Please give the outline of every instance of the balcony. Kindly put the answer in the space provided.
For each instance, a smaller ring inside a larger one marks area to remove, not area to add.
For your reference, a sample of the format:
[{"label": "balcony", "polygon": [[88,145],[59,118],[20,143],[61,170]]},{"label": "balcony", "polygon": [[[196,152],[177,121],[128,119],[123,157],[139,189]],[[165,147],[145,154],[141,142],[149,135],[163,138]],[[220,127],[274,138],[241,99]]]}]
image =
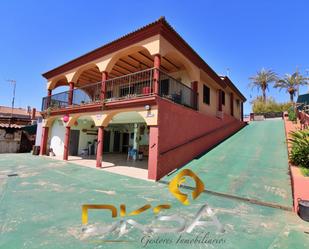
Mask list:
[{"label": "balcony", "polygon": [[[103,103],[140,98],[141,97],[154,95],[154,69],[152,68],[134,73],[110,79],[106,81],[106,91],[104,100],[102,100],[101,87],[101,82],[96,83],[73,89],[72,106],[79,106],[97,103]],[[170,100],[178,104],[180,104],[193,109],[197,109],[197,94],[189,87],[165,73],[164,71],[160,70],[159,85],[158,95],[162,97]],[[43,98],[42,105],[42,111],[46,111],[47,109],[54,110],[69,107],[69,95],[70,91],[67,91],[49,96]]]}]

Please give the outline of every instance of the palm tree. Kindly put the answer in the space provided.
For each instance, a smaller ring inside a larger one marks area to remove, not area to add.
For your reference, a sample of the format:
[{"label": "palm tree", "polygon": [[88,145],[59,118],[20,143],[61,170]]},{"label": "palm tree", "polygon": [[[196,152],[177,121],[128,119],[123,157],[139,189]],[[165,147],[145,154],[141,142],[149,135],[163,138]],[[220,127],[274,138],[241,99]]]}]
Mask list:
[{"label": "palm tree", "polygon": [[266,102],[266,91],[268,88],[269,84],[277,81],[278,79],[277,74],[271,70],[267,70],[263,68],[261,70],[257,72],[257,74],[249,78],[251,81],[250,85],[252,89],[253,88],[257,88],[258,90],[261,89],[262,93],[263,101]]},{"label": "palm tree", "polygon": [[290,74],[286,74],[284,78],[277,81],[274,86],[276,88],[280,88],[280,90],[284,88],[290,95],[290,101],[293,102],[294,102],[294,98],[295,94],[298,90],[300,85],[307,85],[308,83],[308,78],[303,77],[302,75],[297,72],[296,72],[291,75]]}]

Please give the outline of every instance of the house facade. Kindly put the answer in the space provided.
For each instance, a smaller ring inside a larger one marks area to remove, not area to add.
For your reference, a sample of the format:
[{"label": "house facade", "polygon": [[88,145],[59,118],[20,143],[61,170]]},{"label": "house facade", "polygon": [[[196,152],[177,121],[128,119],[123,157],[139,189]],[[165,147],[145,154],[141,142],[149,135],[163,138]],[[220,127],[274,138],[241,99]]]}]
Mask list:
[{"label": "house facade", "polygon": [[[42,105],[43,124],[40,151],[41,156],[47,154],[50,149],[64,160],[68,160],[70,155],[74,156],[83,155],[92,156],[97,167],[101,167],[106,154],[113,153],[121,156],[129,154],[136,160],[140,154],[147,161],[148,179],[157,180],[188,162],[201,153],[212,147],[244,126],[243,117],[243,103],[247,100],[228,77],[218,75],[180,36],[167,22],[163,17],[154,22],[43,74],[47,81],[47,96],[43,98]],[[54,94],[53,90],[60,86],[67,86],[67,91]]]}]

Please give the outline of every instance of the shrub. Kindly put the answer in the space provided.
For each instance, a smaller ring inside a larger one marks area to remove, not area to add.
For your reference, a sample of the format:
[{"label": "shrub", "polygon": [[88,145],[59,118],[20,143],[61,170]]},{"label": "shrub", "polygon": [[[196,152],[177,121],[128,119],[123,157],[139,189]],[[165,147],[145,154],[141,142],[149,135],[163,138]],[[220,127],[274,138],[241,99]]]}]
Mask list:
[{"label": "shrub", "polygon": [[291,139],[289,139],[290,142],[292,146],[291,150],[290,159],[292,163],[296,165],[301,167],[308,168],[309,170],[309,129],[305,129],[307,130],[297,131],[291,132]]},{"label": "shrub", "polygon": [[265,103],[261,97],[257,97],[256,99],[251,102],[252,106],[252,109],[254,113],[259,113],[278,112],[283,112],[289,110],[293,105],[294,104],[290,102],[284,103],[278,103],[274,100],[272,98],[268,98]]},{"label": "shrub", "polygon": [[294,123],[297,119],[297,117],[296,113],[293,108],[290,108],[288,111],[288,117],[290,121],[294,121]]}]

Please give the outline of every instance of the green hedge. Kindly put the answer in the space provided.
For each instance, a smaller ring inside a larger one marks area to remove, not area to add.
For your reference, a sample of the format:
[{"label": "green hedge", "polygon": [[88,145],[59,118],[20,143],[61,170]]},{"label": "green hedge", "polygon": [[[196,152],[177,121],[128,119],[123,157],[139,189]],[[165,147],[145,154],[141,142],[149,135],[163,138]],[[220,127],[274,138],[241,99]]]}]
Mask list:
[{"label": "green hedge", "polygon": [[309,170],[309,129],[305,129],[307,130],[295,131],[290,133],[291,135],[291,139],[289,139],[290,142],[292,146],[291,150],[290,159],[293,164],[304,168],[308,168]]}]

